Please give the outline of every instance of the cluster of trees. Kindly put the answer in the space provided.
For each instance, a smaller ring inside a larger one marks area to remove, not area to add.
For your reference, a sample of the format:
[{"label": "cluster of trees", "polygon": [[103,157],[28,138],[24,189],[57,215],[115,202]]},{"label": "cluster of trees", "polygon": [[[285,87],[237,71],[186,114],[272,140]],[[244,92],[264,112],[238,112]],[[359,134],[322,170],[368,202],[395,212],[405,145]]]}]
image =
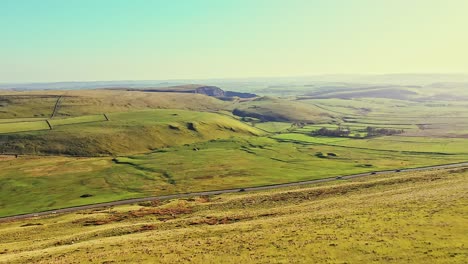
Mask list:
[{"label": "cluster of trees", "polygon": [[316,131],[312,132],[312,135],[315,136],[319,136],[338,137],[348,137],[350,133],[350,131],[349,129],[345,129],[341,127],[339,127],[336,129],[328,129],[324,127],[322,127],[322,128]]},{"label": "cluster of trees", "polygon": [[382,128],[368,127],[366,128],[367,136],[367,137],[378,136],[384,135],[387,136],[391,135],[400,134],[404,132],[404,130],[394,129]]},{"label": "cluster of trees", "polygon": [[[316,136],[337,137],[350,137],[351,132],[352,131],[348,128],[339,127],[335,129],[330,129],[323,127],[311,133],[312,136]],[[367,127],[364,132],[368,134],[364,137],[366,138],[378,136],[387,136],[391,135],[400,134],[404,132],[404,130],[392,129],[387,128],[383,128]],[[361,134],[355,134],[354,137],[361,138]]]}]

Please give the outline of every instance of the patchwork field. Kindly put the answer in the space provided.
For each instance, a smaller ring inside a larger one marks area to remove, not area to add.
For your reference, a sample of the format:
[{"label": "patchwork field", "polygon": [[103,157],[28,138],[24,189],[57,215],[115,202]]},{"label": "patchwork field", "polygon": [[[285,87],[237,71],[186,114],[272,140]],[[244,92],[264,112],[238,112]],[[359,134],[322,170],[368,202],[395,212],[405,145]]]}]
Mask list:
[{"label": "patchwork field", "polygon": [[359,149],[381,150],[401,152],[414,153],[431,153],[447,155],[458,154],[468,156],[468,140],[463,138],[436,138],[414,137],[408,137],[392,136],[367,139],[358,139],[334,137],[316,137],[298,133],[283,133],[273,137],[284,141],[323,144],[339,147],[345,147]]},{"label": "patchwork field", "polygon": [[465,263],[468,250],[466,232],[468,173],[466,168],[383,175],[309,186],[296,187],[257,192],[218,195],[131,205],[14,221],[0,224],[0,263],[113,263],[146,262],[171,263],[188,260],[193,263],[252,263],[292,262],[309,263],[425,263]]}]

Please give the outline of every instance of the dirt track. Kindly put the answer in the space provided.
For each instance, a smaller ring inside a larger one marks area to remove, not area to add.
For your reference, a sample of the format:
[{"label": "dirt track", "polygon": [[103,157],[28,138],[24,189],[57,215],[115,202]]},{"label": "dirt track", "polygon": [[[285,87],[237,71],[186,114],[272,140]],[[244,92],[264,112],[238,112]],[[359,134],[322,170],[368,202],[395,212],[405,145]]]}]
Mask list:
[{"label": "dirt track", "polygon": [[213,195],[229,193],[265,190],[287,187],[319,183],[351,179],[361,177],[372,176],[391,173],[432,170],[435,169],[443,169],[464,167],[468,167],[468,162],[463,162],[461,163],[450,164],[422,167],[409,169],[393,170],[389,170],[351,175],[336,176],[329,178],[288,183],[253,187],[237,188],[233,189],[217,190],[198,192],[177,194],[158,196],[154,196],[142,198],[138,198],[109,202],[72,207],[35,213],[25,214],[13,216],[3,217],[0,218],[0,222],[4,222],[14,220],[28,218],[43,216],[54,214],[67,213],[82,210],[99,208],[136,203],[155,200],[165,200],[206,195]]}]

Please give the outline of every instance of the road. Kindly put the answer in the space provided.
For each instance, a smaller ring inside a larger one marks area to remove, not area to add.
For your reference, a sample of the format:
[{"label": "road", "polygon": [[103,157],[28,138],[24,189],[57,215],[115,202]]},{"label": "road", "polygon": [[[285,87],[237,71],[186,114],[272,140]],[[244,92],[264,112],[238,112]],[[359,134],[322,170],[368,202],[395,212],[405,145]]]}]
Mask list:
[{"label": "road", "polygon": [[244,192],[266,190],[288,187],[320,183],[357,178],[361,177],[372,176],[391,173],[402,172],[406,172],[423,171],[437,169],[446,169],[453,168],[468,167],[468,162],[461,162],[463,163],[448,164],[415,168],[396,170],[390,170],[380,171],[350,175],[336,176],[328,178],[304,181],[270,185],[251,187],[217,190],[187,193],[174,194],[170,195],[154,196],[142,198],[138,198],[102,203],[79,206],[59,209],[34,213],[3,217],[0,218],[0,222],[4,222],[13,220],[58,214],[74,212],[80,210],[93,209],[113,206],[131,204],[142,202],[157,200],[166,200],[191,197],[195,196],[214,195],[229,193]]}]

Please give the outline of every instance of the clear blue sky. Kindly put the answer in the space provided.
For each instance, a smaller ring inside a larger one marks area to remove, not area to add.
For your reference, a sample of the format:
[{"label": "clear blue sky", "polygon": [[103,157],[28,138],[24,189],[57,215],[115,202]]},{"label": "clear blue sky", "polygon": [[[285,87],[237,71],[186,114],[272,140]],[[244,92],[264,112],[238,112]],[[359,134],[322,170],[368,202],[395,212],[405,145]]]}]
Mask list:
[{"label": "clear blue sky", "polygon": [[312,75],[319,74],[365,73],[468,73],[468,0],[255,0],[77,0],[0,0],[0,82],[169,79]]}]

